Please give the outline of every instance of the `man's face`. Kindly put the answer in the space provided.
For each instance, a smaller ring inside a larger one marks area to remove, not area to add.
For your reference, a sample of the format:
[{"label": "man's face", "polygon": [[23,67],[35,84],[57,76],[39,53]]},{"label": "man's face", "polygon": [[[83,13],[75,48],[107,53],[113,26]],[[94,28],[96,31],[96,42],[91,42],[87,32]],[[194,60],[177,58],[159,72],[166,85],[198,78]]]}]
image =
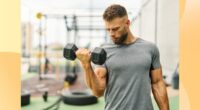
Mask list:
[{"label": "man's face", "polygon": [[111,38],[114,43],[119,45],[125,43],[123,42],[127,39],[128,33],[128,23],[127,25],[128,20],[125,18],[117,18],[113,19],[114,20],[107,22],[109,21],[105,21],[106,29],[108,32]]}]

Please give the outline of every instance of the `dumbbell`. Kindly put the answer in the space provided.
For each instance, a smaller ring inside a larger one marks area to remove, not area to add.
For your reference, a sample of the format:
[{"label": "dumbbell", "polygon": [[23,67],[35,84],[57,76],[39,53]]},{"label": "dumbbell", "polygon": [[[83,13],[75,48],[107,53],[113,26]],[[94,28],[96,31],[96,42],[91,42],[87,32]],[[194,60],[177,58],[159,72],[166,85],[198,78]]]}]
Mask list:
[{"label": "dumbbell", "polygon": [[[106,59],[106,55],[107,55],[104,49],[102,48],[97,47],[92,51],[91,55],[91,59],[94,64],[96,64],[101,65],[105,63]],[[76,52],[78,49],[75,44],[69,43],[64,47],[63,55],[66,59],[71,60],[75,60],[76,58]]]}]

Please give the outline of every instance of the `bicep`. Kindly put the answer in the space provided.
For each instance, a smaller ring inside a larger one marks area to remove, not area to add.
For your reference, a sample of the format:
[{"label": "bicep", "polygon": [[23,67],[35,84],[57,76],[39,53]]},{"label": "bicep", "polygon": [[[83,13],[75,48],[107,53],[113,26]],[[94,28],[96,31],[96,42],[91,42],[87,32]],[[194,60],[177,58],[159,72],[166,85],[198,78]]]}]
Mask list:
[{"label": "bicep", "polygon": [[107,72],[107,71],[105,67],[99,67],[94,70],[94,71],[97,78],[101,86],[104,87],[106,86]]}]

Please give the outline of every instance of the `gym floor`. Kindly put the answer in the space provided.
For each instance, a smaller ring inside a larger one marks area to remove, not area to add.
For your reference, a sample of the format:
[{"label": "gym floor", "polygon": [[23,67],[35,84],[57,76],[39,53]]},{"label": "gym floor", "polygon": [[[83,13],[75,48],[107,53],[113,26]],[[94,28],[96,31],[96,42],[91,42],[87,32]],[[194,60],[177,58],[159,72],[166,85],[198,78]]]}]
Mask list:
[{"label": "gym floor", "polygon": [[[21,110],[42,110],[42,109],[47,107],[54,103],[58,98],[59,97],[49,97],[48,102],[44,102],[42,98],[40,97],[34,97],[36,98],[31,98],[31,104],[27,106],[22,107]],[[84,106],[78,106],[63,104],[65,103],[61,102],[59,110],[94,110],[95,107],[95,110],[103,110],[104,106],[104,100],[103,98],[99,98],[98,101],[98,103],[96,104]],[[176,97],[172,97],[169,99],[170,103],[170,110],[179,110],[179,96],[174,96]],[[153,101],[154,110],[159,110],[154,100]]]},{"label": "gym floor", "polygon": [[[41,94],[37,94],[37,93],[32,94],[31,100],[31,104],[30,105],[21,107],[21,110],[41,110],[51,105],[56,102],[56,100],[60,97],[54,95],[56,94],[53,93],[56,91],[54,89],[50,94],[55,94],[53,95],[54,96],[50,95],[48,98],[48,102],[44,102],[42,96],[41,98]],[[104,105],[105,103],[103,97],[98,99],[98,103],[96,104],[84,106],[78,106],[63,104],[65,103],[61,102],[59,110],[94,110],[95,107],[95,110],[102,110],[104,109]],[[179,91],[177,90],[175,90],[170,87],[167,88],[167,89],[169,97],[170,106],[170,110],[179,110]],[[22,84],[22,85],[23,87],[27,87],[27,86],[31,88],[31,86],[39,84],[38,83],[37,78],[38,80],[38,75],[37,75],[33,73],[29,73],[31,74],[26,74],[21,76]],[[59,88],[63,88],[58,86],[59,84],[60,86],[62,82],[54,82],[51,80],[47,80],[43,82],[43,84],[47,83],[49,86],[50,88],[52,85],[52,83],[57,83],[56,87],[57,85]],[[159,110],[155,101],[154,98],[152,98],[154,109],[155,110]],[[23,84],[24,83],[26,83],[26,85]],[[82,80],[80,79],[79,79],[77,80]],[[53,85],[54,87],[56,86],[54,85]],[[78,88],[77,86],[76,88]],[[153,97],[153,95],[151,96]],[[40,82],[41,84],[41,81]]]}]

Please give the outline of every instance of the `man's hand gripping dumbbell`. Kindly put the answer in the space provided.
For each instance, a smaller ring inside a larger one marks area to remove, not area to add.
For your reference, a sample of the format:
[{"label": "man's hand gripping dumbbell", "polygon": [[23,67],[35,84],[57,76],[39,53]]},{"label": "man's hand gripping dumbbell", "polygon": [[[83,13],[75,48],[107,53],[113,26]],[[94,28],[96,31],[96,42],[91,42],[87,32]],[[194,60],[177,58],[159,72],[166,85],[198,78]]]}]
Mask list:
[{"label": "man's hand gripping dumbbell", "polygon": [[92,52],[92,54],[89,50],[82,48],[78,49],[75,44],[70,43],[68,44],[64,47],[64,51],[63,54],[66,59],[71,60],[75,60],[77,56],[77,58],[82,62],[80,63],[87,63],[91,61],[95,64],[101,65],[105,63],[106,59],[106,53],[104,49],[102,48],[96,47]]}]

